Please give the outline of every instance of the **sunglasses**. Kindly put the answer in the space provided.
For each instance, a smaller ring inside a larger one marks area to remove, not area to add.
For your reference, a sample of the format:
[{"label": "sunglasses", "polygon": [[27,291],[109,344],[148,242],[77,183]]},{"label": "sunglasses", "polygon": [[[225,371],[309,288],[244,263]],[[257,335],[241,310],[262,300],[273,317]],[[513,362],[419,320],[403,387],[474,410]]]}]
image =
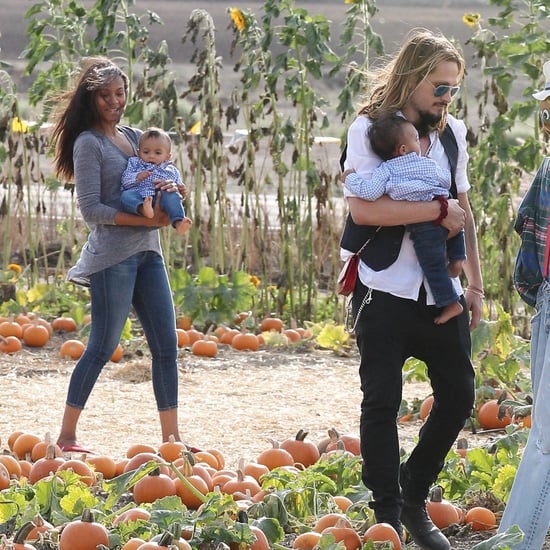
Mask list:
[{"label": "sunglasses", "polygon": [[433,86],[434,90],[433,92],[435,97],[441,97],[449,93],[453,97],[459,92],[460,86],[439,85],[437,86],[433,84],[430,80],[426,78],[427,81]]}]

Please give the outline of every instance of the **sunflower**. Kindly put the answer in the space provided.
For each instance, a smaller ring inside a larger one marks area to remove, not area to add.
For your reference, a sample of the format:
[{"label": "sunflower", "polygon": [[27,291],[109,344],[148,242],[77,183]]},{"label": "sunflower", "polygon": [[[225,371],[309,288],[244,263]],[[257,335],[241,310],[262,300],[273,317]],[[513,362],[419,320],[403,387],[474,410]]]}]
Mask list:
[{"label": "sunflower", "polygon": [[237,8],[231,8],[230,15],[233,22],[237,29],[240,31],[244,30],[246,26],[246,21],[244,16],[241,10]]},{"label": "sunflower", "polygon": [[480,18],[481,17],[479,13],[474,14],[472,13],[468,13],[464,15],[462,19],[464,23],[471,27],[475,26],[478,22]]}]

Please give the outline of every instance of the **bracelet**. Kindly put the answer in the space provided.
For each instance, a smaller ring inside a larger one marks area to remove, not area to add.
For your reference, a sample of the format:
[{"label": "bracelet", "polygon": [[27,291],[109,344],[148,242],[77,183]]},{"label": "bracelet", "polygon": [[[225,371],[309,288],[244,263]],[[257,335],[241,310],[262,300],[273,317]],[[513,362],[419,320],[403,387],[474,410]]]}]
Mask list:
[{"label": "bracelet", "polygon": [[433,221],[433,225],[437,226],[441,224],[442,220],[448,215],[448,199],[441,195],[439,195],[435,198],[439,201],[440,205],[440,213],[437,219]]},{"label": "bracelet", "polygon": [[465,289],[477,295],[482,298],[486,297],[485,296],[483,291],[475,287],[469,286]]}]

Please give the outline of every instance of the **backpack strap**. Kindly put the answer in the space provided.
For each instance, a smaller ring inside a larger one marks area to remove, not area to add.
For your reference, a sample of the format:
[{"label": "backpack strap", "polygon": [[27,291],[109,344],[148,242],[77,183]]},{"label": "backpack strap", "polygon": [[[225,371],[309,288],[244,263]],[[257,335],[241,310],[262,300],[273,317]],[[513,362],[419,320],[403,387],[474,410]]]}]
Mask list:
[{"label": "backpack strap", "polygon": [[454,133],[447,123],[444,130],[440,136],[440,140],[443,146],[450,163],[451,181],[450,193],[453,198],[457,198],[457,190],[455,177],[458,159],[458,145]]}]

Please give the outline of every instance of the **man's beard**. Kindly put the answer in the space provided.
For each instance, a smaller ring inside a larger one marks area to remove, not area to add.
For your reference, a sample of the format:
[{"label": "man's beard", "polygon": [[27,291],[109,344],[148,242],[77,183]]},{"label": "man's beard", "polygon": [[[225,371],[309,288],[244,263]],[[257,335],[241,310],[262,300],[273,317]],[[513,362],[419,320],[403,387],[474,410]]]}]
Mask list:
[{"label": "man's beard", "polygon": [[430,112],[424,111],[419,111],[419,120],[415,124],[416,129],[421,137],[427,135],[436,128],[439,124],[442,118],[443,114],[434,114]]}]

